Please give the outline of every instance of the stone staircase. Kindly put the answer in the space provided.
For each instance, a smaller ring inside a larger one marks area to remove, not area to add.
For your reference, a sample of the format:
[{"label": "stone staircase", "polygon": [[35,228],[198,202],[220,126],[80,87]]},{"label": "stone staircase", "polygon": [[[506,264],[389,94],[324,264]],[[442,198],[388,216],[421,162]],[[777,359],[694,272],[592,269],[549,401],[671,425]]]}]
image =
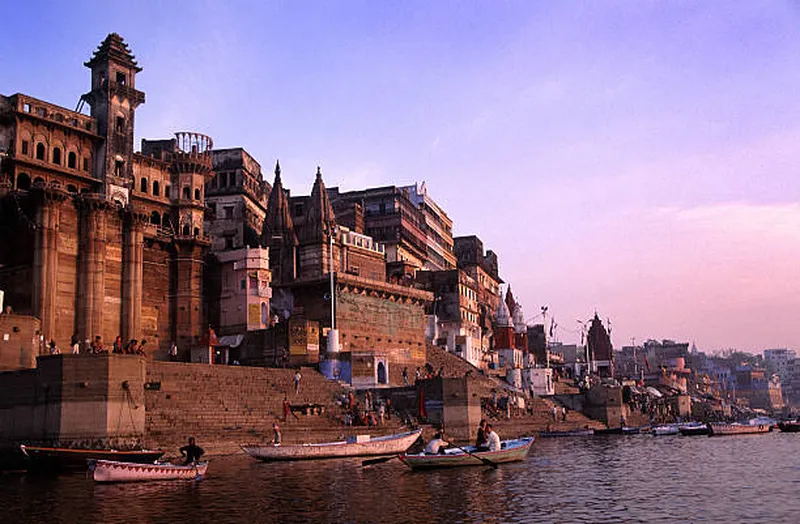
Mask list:
[{"label": "stone staircase", "polygon": [[318,372],[309,368],[301,368],[302,377],[299,394],[294,393],[294,369],[281,369],[158,362],[150,362],[148,366],[147,381],[152,389],[145,390],[146,422],[146,442],[148,446],[168,450],[174,455],[190,436],[194,436],[201,447],[214,454],[239,452],[239,444],[272,439],[272,423],[283,416],[282,402],[285,394],[293,406],[311,404],[322,406],[325,412],[314,414],[299,412],[296,417],[290,415],[287,422],[279,421],[285,443],[337,440],[351,434],[365,433],[376,434],[396,432],[399,428],[399,420],[378,428],[346,428],[342,422],[343,410],[337,402],[348,390],[340,384],[327,380]]}]

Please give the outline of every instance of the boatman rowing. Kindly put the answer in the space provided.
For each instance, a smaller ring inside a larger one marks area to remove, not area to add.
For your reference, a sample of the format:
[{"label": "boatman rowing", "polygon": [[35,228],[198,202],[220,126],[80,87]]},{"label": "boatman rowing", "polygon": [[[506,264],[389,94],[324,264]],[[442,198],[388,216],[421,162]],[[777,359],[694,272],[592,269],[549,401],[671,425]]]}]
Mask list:
[{"label": "boatman rowing", "polygon": [[200,447],[196,445],[194,437],[189,437],[188,441],[188,445],[180,448],[181,455],[185,457],[186,464],[190,464],[199,461],[200,457],[204,454],[204,450]]}]

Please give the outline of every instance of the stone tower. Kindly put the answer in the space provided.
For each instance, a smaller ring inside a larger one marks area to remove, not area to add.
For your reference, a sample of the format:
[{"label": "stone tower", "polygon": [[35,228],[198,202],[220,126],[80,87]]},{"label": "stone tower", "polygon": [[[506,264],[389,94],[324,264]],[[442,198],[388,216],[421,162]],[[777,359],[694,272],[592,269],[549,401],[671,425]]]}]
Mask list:
[{"label": "stone tower", "polygon": [[261,246],[269,248],[270,258],[270,268],[272,272],[274,282],[281,283],[292,283],[296,277],[296,258],[298,239],[295,233],[287,196],[282,186],[281,173],[279,162],[276,162],[274,183],[268,200],[266,213],[261,236]]},{"label": "stone tower", "polygon": [[171,280],[174,299],[174,337],[180,348],[190,348],[199,345],[201,332],[205,332],[202,287],[203,263],[204,255],[210,245],[210,240],[205,234],[203,228],[205,209],[204,186],[213,176],[213,143],[210,137],[199,133],[179,132],[175,134],[175,149],[172,154],[171,173],[173,220],[177,225],[174,246],[175,251],[172,264],[173,274]]},{"label": "stone tower", "polygon": [[[331,271],[331,257],[333,259],[333,267],[337,268],[339,264],[339,250],[336,244],[336,221],[334,212],[323,181],[320,168],[318,166],[315,181],[306,209],[304,225],[300,237],[300,252],[299,277],[304,280],[320,278]],[[329,249],[333,249],[332,257]]]},{"label": "stone tower", "polygon": [[134,117],[136,108],[145,101],[144,93],[135,89],[135,76],[141,70],[124,41],[117,33],[110,33],[100,45],[91,59],[84,64],[91,69],[91,91],[81,98],[91,106],[91,115],[97,120],[97,132],[103,139],[103,143],[95,152],[94,176],[104,182],[104,190],[107,199],[120,202],[123,206],[129,203],[130,182],[133,178],[133,161]]}]

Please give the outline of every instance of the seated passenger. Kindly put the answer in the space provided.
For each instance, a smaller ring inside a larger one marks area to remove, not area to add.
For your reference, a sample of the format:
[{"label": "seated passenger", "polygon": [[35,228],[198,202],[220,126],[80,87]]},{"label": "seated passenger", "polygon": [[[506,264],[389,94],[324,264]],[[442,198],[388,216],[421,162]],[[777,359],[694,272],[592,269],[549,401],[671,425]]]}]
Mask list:
[{"label": "seated passenger", "polygon": [[476,444],[475,442],[476,451],[488,451],[488,441],[486,431],[487,420],[483,419],[480,422],[477,434]]},{"label": "seated passenger", "polygon": [[444,454],[444,449],[449,443],[443,440],[440,432],[437,432],[434,436],[434,438],[429,442],[424,450],[425,454]]},{"label": "seated passenger", "polygon": [[488,445],[488,451],[492,452],[495,451],[499,451],[501,448],[501,444],[499,435],[493,430],[491,424],[487,424],[486,426]]}]

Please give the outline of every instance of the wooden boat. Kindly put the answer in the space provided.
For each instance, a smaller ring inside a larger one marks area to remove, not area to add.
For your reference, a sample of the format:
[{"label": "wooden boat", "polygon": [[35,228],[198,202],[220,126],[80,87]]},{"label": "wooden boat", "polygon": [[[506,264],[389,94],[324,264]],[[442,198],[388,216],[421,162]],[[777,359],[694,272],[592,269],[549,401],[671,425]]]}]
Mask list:
[{"label": "wooden boat", "polygon": [[783,432],[800,432],[800,421],[794,420],[792,421],[784,421],[778,423],[778,428]]},{"label": "wooden boat", "polygon": [[697,422],[681,424],[677,427],[680,434],[686,436],[696,436],[707,435],[709,434],[709,430],[707,425],[703,423]]},{"label": "wooden boat", "polygon": [[318,459],[365,456],[396,455],[405,451],[421,436],[422,428],[409,432],[372,438],[367,435],[359,435],[344,441],[323,443],[292,445],[269,445],[257,444],[240,446],[244,452],[255,458],[266,461]]},{"label": "wooden boat", "polygon": [[594,435],[598,436],[613,435],[623,435],[623,427],[619,427],[609,428],[594,429]]},{"label": "wooden boat", "polygon": [[501,450],[492,452],[486,451],[479,452],[474,446],[466,446],[462,449],[469,451],[471,455],[461,449],[455,448],[448,449],[442,454],[403,454],[399,456],[400,460],[412,469],[424,469],[487,465],[521,461],[526,457],[534,440],[533,436],[512,440],[501,441]]},{"label": "wooden boat", "polygon": [[208,462],[202,462],[185,465],[161,464],[140,464],[128,462],[105,460],[89,460],[89,469],[95,482],[130,482],[172,480],[200,480],[205,476],[208,466]]},{"label": "wooden boat", "polygon": [[571,437],[578,437],[591,436],[595,434],[595,430],[590,428],[584,429],[569,430],[557,431],[549,431],[539,432],[537,436],[544,438]]},{"label": "wooden boat", "polygon": [[21,445],[20,449],[27,459],[31,467],[38,468],[63,469],[73,468],[80,469],[86,468],[87,460],[111,460],[123,462],[142,463],[153,463],[163,455],[165,451],[157,450],[137,450],[125,451],[110,449],[83,449],[59,448]]},{"label": "wooden boat", "polygon": [[622,433],[625,435],[637,435],[641,433],[643,431],[645,431],[650,428],[646,426],[644,428],[638,427],[630,427],[626,426],[622,428]]},{"label": "wooden boat", "polygon": [[678,426],[674,424],[669,424],[653,427],[651,430],[651,434],[655,436],[664,436],[675,435],[679,434]]},{"label": "wooden boat", "polygon": [[708,423],[709,436],[741,435],[739,434],[758,434],[770,432],[773,428],[769,425],[763,424],[756,425],[735,423]]}]

